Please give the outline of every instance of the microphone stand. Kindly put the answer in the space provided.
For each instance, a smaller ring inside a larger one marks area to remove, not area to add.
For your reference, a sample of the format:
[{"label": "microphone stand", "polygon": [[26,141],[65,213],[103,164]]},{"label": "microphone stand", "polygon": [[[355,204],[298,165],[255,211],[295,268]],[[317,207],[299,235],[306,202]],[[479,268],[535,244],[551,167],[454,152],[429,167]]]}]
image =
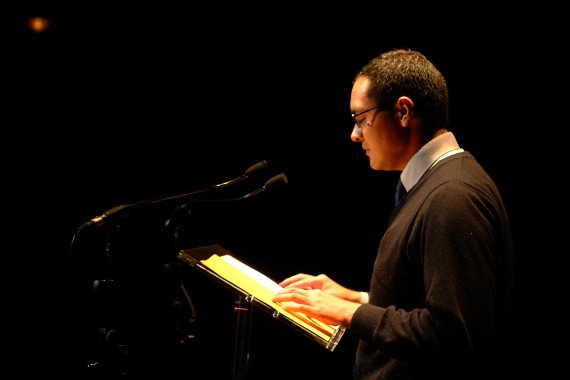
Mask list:
[{"label": "microphone stand", "polygon": [[[169,201],[184,200],[198,194],[228,186],[257,175],[268,170],[267,162],[264,160],[250,167],[240,176],[231,180],[189,192],[176,194],[164,197],[154,198],[129,205],[120,205],[112,208],[85,223],[78,228],[72,239],[70,252],[73,253],[75,240],[79,232],[96,227],[111,227],[106,229],[105,246],[106,272],[102,278],[93,281],[93,290],[98,300],[102,298],[101,305],[104,314],[103,319],[103,327],[98,328],[99,354],[100,360],[87,365],[88,371],[96,370],[96,374],[105,377],[109,375],[130,375],[129,360],[130,355],[128,345],[122,342],[122,338],[117,329],[117,303],[119,285],[113,270],[117,253],[118,237],[122,218],[128,213],[136,209]],[[242,197],[244,199],[263,191],[268,187],[273,187],[272,183],[276,179],[270,179],[263,188]],[[286,177],[282,174],[282,180],[286,181]]]}]

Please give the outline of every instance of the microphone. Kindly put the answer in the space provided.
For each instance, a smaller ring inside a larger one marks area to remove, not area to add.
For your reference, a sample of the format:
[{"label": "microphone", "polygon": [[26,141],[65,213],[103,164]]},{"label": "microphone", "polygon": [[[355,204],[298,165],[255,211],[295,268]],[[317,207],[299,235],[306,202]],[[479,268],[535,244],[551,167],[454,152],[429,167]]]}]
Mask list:
[{"label": "microphone", "polygon": [[[264,160],[251,166],[240,176],[230,180],[217,184],[198,189],[193,191],[171,195],[164,197],[158,197],[132,204],[122,205],[116,206],[89,220],[79,227],[78,230],[81,230],[92,227],[101,227],[105,225],[118,220],[126,213],[136,208],[178,199],[184,199],[197,194],[225,187],[236,183],[246,179],[258,176],[268,171],[268,163]],[[268,184],[269,180],[262,189],[268,186],[275,186],[274,184]]]},{"label": "microphone", "polygon": [[215,203],[234,202],[248,199],[261,193],[270,190],[274,190],[288,184],[288,179],[284,173],[279,174],[274,176],[267,180],[262,187],[257,189],[238,198],[220,199],[199,200],[193,201],[177,206],[171,216],[166,221],[163,228],[166,230],[172,228],[176,237],[179,226],[183,221],[184,216],[188,215],[191,211],[189,208],[190,205],[207,205]]},{"label": "microphone", "polygon": [[284,172],[274,176],[267,180],[262,187],[242,196],[237,198],[223,199],[203,200],[198,202],[226,202],[237,201],[247,199],[252,197],[262,192],[269,190],[273,190],[281,187],[288,184],[288,180]]}]

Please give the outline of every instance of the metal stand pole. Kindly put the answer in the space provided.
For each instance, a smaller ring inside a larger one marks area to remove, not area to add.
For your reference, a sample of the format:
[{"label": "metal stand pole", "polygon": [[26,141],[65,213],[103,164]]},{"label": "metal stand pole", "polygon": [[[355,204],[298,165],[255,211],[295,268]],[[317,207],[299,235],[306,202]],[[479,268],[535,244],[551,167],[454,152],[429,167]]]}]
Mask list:
[{"label": "metal stand pole", "polygon": [[236,328],[232,377],[233,380],[246,380],[248,371],[249,353],[253,312],[253,308],[251,302],[247,302],[245,298],[241,296],[236,296],[234,311],[236,311]]},{"label": "metal stand pole", "polygon": [[115,253],[116,236],[115,231],[108,231],[105,252],[107,272],[103,274],[103,278],[93,281],[93,289],[100,312],[101,326],[98,330],[99,350],[99,360],[87,366],[88,370],[98,377],[104,378],[110,375],[127,375],[129,371],[128,364],[129,353],[127,345],[121,343],[120,333],[117,330],[117,314],[118,292],[117,282],[114,278]]}]

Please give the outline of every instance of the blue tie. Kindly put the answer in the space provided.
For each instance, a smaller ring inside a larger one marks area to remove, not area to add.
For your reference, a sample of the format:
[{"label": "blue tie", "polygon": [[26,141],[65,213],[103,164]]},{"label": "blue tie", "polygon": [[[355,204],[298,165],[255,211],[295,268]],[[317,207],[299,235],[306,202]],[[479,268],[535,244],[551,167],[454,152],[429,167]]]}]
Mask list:
[{"label": "blue tie", "polygon": [[407,193],[407,192],[400,178],[399,177],[398,182],[396,187],[395,198],[395,205],[397,206]]}]

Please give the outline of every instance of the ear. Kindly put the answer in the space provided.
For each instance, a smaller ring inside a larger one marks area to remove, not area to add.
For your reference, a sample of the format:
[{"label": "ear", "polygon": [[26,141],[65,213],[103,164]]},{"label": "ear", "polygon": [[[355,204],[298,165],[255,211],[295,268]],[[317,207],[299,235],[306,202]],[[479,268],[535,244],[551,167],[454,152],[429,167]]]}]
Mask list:
[{"label": "ear", "polygon": [[400,122],[403,127],[407,127],[411,124],[411,119],[414,113],[414,106],[413,102],[410,98],[403,96],[398,99],[397,106],[400,117]]}]

